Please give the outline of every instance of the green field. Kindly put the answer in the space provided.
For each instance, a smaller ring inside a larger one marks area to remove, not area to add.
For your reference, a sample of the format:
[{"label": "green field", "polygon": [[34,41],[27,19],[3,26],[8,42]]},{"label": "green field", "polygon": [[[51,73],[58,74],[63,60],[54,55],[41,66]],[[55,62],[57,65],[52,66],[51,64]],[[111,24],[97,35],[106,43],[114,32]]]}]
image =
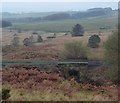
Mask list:
[{"label": "green field", "polygon": [[47,21],[34,23],[20,24],[15,24],[11,27],[9,28],[15,29],[30,30],[38,31],[41,30],[39,31],[55,32],[64,32],[71,31],[74,25],[78,23],[82,25],[86,31],[98,31],[100,27],[105,27],[111,29],[115,28],[115,27],[117,24],[117,17],[96,17],[96,18],[80,19],[72,19],[68,20],[52,21]]}]

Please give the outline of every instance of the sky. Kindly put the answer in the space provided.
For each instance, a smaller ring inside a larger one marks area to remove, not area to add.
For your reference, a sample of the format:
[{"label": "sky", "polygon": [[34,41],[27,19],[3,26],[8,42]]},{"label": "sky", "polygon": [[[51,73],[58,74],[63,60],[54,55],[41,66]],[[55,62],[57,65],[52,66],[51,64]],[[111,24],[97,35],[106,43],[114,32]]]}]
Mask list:
[{"label": "sky", "polygon": [[44,2],[40,2],[40,0],[39,1],[38,3],[36,0],[33,3],[33,0],[31,1],[29,0],[29,2],[21,2],[22,0],[21,1],[17,0],[20,2],[10,1],[12,2],[4,0],[7,2],[3,2],[1,3],[2,5],[2,11],[4,12],[19,13],[26,12],[24,13],[33,12],[46,12],[61,11],[84,11],[90,8],[95,8],[104,7],[102,8],[107,7],[111,7],[112,9],[116,9],[118,8],[118,4],[117,0],[116,2],[108,2],[105,0],[103,1],[105,2],[94,2],[96,1],[88,2],[87,0],[81,1],[72,0],[72,3],[71,1],[69,2],[62,2],[63,1],[61,0],[61,2],[50,2],[51,1],[47,2],[46,0]]}]

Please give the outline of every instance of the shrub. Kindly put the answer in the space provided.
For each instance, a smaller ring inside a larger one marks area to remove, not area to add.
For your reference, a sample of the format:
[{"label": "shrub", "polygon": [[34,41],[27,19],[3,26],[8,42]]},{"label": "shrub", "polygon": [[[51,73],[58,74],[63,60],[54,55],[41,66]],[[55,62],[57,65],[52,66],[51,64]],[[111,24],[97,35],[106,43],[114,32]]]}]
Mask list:
[{"label": "shrub", "polygon": [[35,37],[31,36],[29,38],[32,44],[33,43],[35,42],[34,39],[34,38]]},{"label": "shrub", "polygon": [[32,32],[32,34],[39,34],[36,32]]},{"label": "shrub", "polygon": [[78,41],[72,41],[74,42],[70,42],[66,44],[65,45],[63,50],[62,53],[63,58],[68,59],[77,59],[86,58],[87,56],[87,51],[88,49],[82,45],[82,43]]},{"label": "shrub", "polygon": [[2,89],[2,99],[5,100],[9,98],[10,96],[10,89]]},{"label": "shrub", "polygon": [[99,46],[100,41],[101,41],[99,36],[97,35],[93,35],[89,38],[88,43],[88,47],[95,48]]},{"label": "shrub", "polygon": [[74,78],[75,81],[79,83],[81,81],[80,74],[79,70],[78,70],[75,68],[68,68],[67,66],[71,67],[70,66],[72,65],[69,65],[65,66],[67,65],[62,65],[62,66],[59,70],[60,76],[64,78],[65,79],[71,80],[69,79]]},{"label": "shrub", "polygon": [[38,34],[37,42],[43,42],[43,40],[41,36],[39,35]]},{"label": "shrub", "polygon": [[84,32],[84,29],[83,28],[80,24],[76,24],[73,28],[72,32],[72,36],[83,36]]},{"label": "shrub", "polygon": [[12,41],[12,45],[16,47],[19,46],[19,41],[20,43],[19,38],[20,37],[14,37]]},{"label": "shrub", "polygon": [[6,45],[2,47],[2,51],[3,55],[4,55],[10,52],[14,51],[14,47],[11,45]]},{"label": "shrub", "polygon": [[26,38],[23,40],[23,44],[26,46],[31,46],[33,44],[30,38]]}]

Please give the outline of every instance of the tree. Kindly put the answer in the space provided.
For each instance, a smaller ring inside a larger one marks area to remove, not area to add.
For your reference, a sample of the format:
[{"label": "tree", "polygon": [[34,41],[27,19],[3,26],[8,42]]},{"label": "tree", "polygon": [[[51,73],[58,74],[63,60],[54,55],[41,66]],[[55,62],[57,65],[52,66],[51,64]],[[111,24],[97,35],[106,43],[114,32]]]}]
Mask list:
[{"label": "tree", "polygon": [[100,41],[101,41],[99,36],[97,35],[93,35],[89,38],[88,43],[88,47],[95,48],[99,46]]},{"label": "tree", "polygon": [[72,36],[83,36],[84,32],[84,29],[83,28],[80,24],[76,24],[73,28],[72,32]]},{"label": "tree", "polygon": [[43,40],[41,36],[39,35],[38,34],[37,42],[43,42]]},{"label": "tree", "polygon": [[82,43],[78,41],[72,41],[74,42],[70,42],[66,44],[65,44],[62,54],[65,59],[83,59],[87,58],[87,53],[88,49],[82,45]]},{"label": "tree", "polygon": [[31,46],[33,44],[30,38],[26,38],[23,40],[23,44],[26,46]]},{"label": "tree", "polygon": [[111,79],[115,82],[118,81],[118,67],[119,61],[118,63],[118,58],[120,51],[120,49],[118,49],[118,32],[114,32],[113,35],[109,36],[108,40],[106,41],[104,46],[105,52],[105,58],[107,62],[110,69],[107,71],[107,74],[110,78]]},{"label": "tree", "polygon": [[12,26],[12,23],[11,22],[2,20],[1,22],[0,20],[0,26],[5,27]]},{"label": "tree", "polygon": [[118,53],[118,33],[116,31],[113,35],[109,36],[108,40],[106,41],[104,46],[105,48],[105,58],[110,65],[113,64],[111,65],[116,65],[116,64],[118,61],[118,54],[119,52],[120,53],[119,51]]},{"label": "tree", "polygon": [[19,38],[20,37],[14,37],[12,41],[12,45],[16,47],[19,46],[19,41],[20,43]]}]

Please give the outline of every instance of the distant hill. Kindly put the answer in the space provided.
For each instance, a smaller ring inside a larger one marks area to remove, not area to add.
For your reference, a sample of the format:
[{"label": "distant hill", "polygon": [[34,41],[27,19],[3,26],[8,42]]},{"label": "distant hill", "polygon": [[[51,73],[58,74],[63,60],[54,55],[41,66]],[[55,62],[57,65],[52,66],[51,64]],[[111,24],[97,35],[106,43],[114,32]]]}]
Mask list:
[{"label": "distant hill", "polygon": [[40,17],[26,17],[24,18],[3,18],[3,20],[5,20],[9,21],[13,23],[23,23],[36,22],[40,22],[42,18]]},{"label": "distant hill", "polygon": [[56,20],[69,19],[71,18],[71,15],[68,13],[63,13],[65,12],[61,13],[58,13],[50,15],[43,17],[43,20],[50,20],[51,21]]},{"label": "distant hill", "polygon": [[57,12],[37,12],[23,13],[14,13],[4,12],[0,12],[0,16],[2,16],[4,18],[21,18],[34,17],[41,17],[51,15],[51,14],[55,14]]},{"label": "distant hill", "polygon": [[92,8],[82,12],[80,11],[74,11],[58,12],[46,12],[34,13],[36,12],[26,13],[17,14],[13,13],[3,12],[0,14],[1,16],[2,14],[3,20],[11,21],[9,22],[16,23],[23,23],[30,22],[34,22],[47,21],[45,20],[50,21],[62,20],[67,19],[82,19],[94,17],[103,16],[116,16],[118,11],[116,10],[112,10],[112,8],[108,7],[106,8]]},{"label": "distant hill", "polygon": [[51,21],[55,20],[70,19],[79,19],[92,17],[105,16],[112,16],[116,14],[117,14],[117,10],[111,10],[113,9],[109,7],[107,8],[96,8],[88,9],[87,11],[81,12],[77,11],[79,12],[63,12],[49,15],[42,18],[44,20],[48,20],[50,21],[53,20]]},{"label": "distant hill", "polygon": [[72,15],[73,18],[86,18],[91,17],[102,16],[110,14],[112,12],[112,8],[91,8],[93,9],[89,9],[85,12],[79,12]]}]

